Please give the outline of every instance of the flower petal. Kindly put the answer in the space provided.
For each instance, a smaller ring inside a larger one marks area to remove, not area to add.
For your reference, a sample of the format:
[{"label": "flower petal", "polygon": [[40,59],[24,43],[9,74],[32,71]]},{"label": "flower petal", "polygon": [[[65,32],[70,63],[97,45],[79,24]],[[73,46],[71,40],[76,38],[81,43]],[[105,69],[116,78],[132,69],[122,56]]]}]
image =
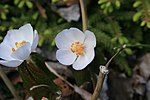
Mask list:
[{"label": "flower petal", "polygon": [[94,58],[95,55],[94,48],[90,48],[92,49],[87,49],[84,55],[80,55],[77,59],[73,65],[73,68],[76,70],[81,70],[85,68],[90,62],[91,64],[91,62]]},{"label": "flower petal", "polygon": [[1,64],[7,67],[16,67],[20,65],[23,61],[21,60],[9,60],[11,61],[0,60],[0,64]]},{"label": "flower petal", "polygon": [[0,58],[7,60],[12,60],[13,58],[11,56],[12,50],[11,52],[11,47],[9,46],[10,45],[5,42],[2,42],[0,45]]},{"label": "flower petal", "polygon": [[21,41],[26,39],[22,36],[24,35],[20,35],[22,34],[17,30],[9,30],[7,33],[7,34],[4,39],[3,41],[5,42],[12,47],[16,49],[15,43],[17,42],[21,42]]},{"label": "flower petal", "polygon": [[24,37],[26,41],[27,40],[28,43],[29,41],[31,45],[33,42],[33,29],[31,25],[32,24],[27,24],[19,28],[19,31],[21,32],[20,35],[21,33]]},{"label": "flower petal", "polygon": [[96,38],[93,32],[86,30],[85,33],[85,39],[84,43],[87,48],[95,47],[96,45]]},{"label": "flower petal", "polygon": [[33,30],[31,25],[29,24],[27,24],[19,28],[19,30],[15,29],[14,30],[10,30],[8,31],[6,37],[5,35],[4,41],[8,42],[11,46],[15,47],[15,42],[20,42],[24,40],[31,43],[32,45],[33,39]]},{"label": "flower petal", "polygon": [[62,31],[59,33],[58,34],[56,37],[56,45],[58,48],[69,49],[70,49],[71,44],[75,42],[79,42],[83,43],[83,42],[85,38],[85,34],[84,36],[83,32],[76,28],[69,28],[71,29],[66,29]]},{"label": "flower petal", "polygon": [[38,44],[38,35],[37,30],[34,30],[34,34],[33,38],[34,36],[33,42],[31,47],[31,51],[34,51],[36,48]]},{"label": "flower petal", "polygon": [[67,31],[69,32],[66,34],[69,38],[75,42],[79,42],[83,43],[85,38],[85,34],[83,32],[76,28],[71,28]]},{"label": "flower petal", "polygon": [[69,31],[66,29],[61,32],[57,34],[59,35],[57,35],[55,41],[56,39],[56,46],[61,49],[61,48],[64,49],[70,49],[71,45],[73,42],[73,41],[69,39],[66,35],[66,33]]},{"label": "flower petal", "polygon": [[73,64],[77,56],[77,55],[70,50],[57,50],[56,55],[57,60],[62,64],[67,65],[69,65]]},{"label": "flower petal", "polygon": [[16,59],[22,60],[26,60],[29,56],[31,52],[31,44],[28,42],[22,46],[16,50],[16,51],[11,54],[12,57]]}]

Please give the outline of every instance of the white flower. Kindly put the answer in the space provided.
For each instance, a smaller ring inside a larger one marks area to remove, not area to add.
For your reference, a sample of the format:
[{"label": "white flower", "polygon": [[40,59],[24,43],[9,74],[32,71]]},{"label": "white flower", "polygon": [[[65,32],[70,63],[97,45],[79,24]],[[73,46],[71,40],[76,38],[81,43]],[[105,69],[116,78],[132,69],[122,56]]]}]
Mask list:
[{"label": "white flower", "polygon": [[83,32],[76,28],[69,28],[71,29],[66,29],[59,33],[56,37],[56,45],[58,48],[57,52],[56,53],[56,57],[59,62],[65,65],[69,65],[73,64],[73,68],[76,70],[81,70],[85,68],[94,58],[95,55],[94,48],[96,45],[96,39],[94,33],[87,30],[86,30],[84,34]]},{"label": "white flower", "polygon": [[0,64],[4,65],[5,66],[12,67],[16,67],[20,65],[23,61],[27,59],[32,51],[34,51],[37,46],[38,42],[38,34],[36,30],[35,29],[33,33],[33,29],[31,25],[29,24],[27,24],[23,26],[18,29],[10,30],[8,31],[6,36],[5,36],[3,41],[0,45],[0,58],[3,60],[0,60]]}]

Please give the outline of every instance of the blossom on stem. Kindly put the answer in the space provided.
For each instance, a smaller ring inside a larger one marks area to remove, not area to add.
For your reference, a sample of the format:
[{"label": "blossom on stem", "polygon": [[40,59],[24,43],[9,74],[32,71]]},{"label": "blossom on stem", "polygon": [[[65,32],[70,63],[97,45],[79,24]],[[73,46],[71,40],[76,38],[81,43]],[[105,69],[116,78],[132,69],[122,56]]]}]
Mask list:
[{"label": "blossom on stem", "polygon": [[29,57],[30,53],[36,49],[38,42],[38,34],[36,30],[35,29],[33,33],[33,29],[31,25],[29,24],[27,24],[23,26],[18,29],[10,30],[8,31],[6,36],[5,36],[3,41],[0,45],[0,59],[1,57],[0,64],[1,64],[5,66],[12,67],[16,67],[18,66],[25,60]]},{"label": "blossom on stem", "polygon": [[76,28],[69,28],[71,29],[66,29],[60,32],[56,37],[56,45],[58,48],[58,49],[56,53],[56,57],[59,62],[65,65],[72,65],[73,63],[73,68],[76,70],[81,70],[83,69],[94,59],[95,53],[94,49],[96,45],[96,40],[95,36],[93,32],[86,30],[83,34],[83,32]]}]

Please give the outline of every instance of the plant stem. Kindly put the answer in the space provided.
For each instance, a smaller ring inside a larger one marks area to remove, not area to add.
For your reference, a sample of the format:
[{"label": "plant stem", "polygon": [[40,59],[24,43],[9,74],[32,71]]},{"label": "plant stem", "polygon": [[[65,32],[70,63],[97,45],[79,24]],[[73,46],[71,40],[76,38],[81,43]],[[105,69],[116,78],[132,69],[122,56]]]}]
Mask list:
[{"label": "plant stem", "polygon": [[6,85],[9,89],[13,95],[15,99],[16,100],[21,100],[17,93],[17,92],[8,78],[1,67],[0,65],[0,75]]},{"label": "plant stem", "polygon": [[[143,47],[150,48],[150,45],[148,44],[136,44],[134,45],[128,44],[127,43],[126,48],[132,48],[139,47]],[[115,47],[115,49],[122,48],[122,46],[118,46],[120,47]]]},{"label": "plant stem", "polygon": [[[96,87],[92,96],[92,99],[90,100],[97,100],[97,99],[102,88],[103,82],[105,78],[106,75],[104,74],[100,71],[99,73],[98,80],[96,86]],[[117,49],[119,49],[110,59],[106,64],[105,66],[107,69],[110,63],[120,52],[126,48],[137,47],[148,47],[149,49],[150,45],[146,44],[138,44],[136,45],[124,45],[120,47],[117,47]]]},{"label": "plant stem", "polygon": [[87,19],[85,7],[84,2],[83,0],[79,0],[81,9],[82,19],[82,25],[83,31],[84,33],[87,29]]},{"label": "plant stem", "polygon": [[110,59],[106,64],[107,65],[105,65],[107,69],[110,63],[121,51],[127,47],[121,47]]},{"label": "plant stem", "polygon": [[[99,95],[103,85],[103,81],[104,81],[106,75],[104,74],[100,71],[99,74],[96,86],[94,92],[92,96],[92,99],[90,100],[97,100],[97,99]],[[107,62],[105,66],[107,69],[110,63],[122,50],[126,48],[126,45],[123,45],[125,46],[121,46],[123,47],[119,49],[114,55],[115,56],[112,56],[108,62]]]},{"label": "plant stem", "polygon": [[80,95],[81,95],[81,97],[85,100],[91,100],[91,96],[92,96],[90,93],[83,89],[78,87],[79,86],[73,85],[65,79],[60,75],[51,67],[49,66],[51,65],[49,65],[45,62],[46,67],[48,68],[50,72],[51,72],[56,76],[62,80],[67,84],[74,89],[74,91]]}]

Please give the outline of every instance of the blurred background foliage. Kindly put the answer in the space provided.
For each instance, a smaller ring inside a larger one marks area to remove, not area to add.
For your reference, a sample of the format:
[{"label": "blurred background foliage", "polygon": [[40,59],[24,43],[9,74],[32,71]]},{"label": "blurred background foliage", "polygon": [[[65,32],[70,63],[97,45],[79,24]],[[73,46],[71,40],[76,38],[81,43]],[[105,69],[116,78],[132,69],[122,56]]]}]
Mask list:
[{"label": "blurred background foliage", "polygon": [[[150,0],[85,0],[85,4],[87,9],[88,23],[88,30],[93,31],[95,34],[97,39],[96,56],[93,62],[83,71],[88,70],[87,73],[91,75],[96,72],[97,74],[99,70],[99,65],[106,63],[116,51],[116,47],[122,46],[124,44],[131,45],[146,44],[150,44]],[[39,35],[39,42],[38,47],[41,48],[47,46],[49,51],[54,50],[55,46],[55,37],[58,33],[64,29],[72,27],[77,27],[82,30],[82,21],[81,16],[79,20],[69,22],[62,17],[59,11],[59,9],[63,8],[67,8],[75,4],[78,4],[78,0],[12,0],[1,0],[0,3],[0,41],[2,41],[7,32],[7,30],[20,27],[26,23],[31,23],[34,28],[38,31]],[[139,47],[137,48],[128,48],[123,51],[113,62],[111,67],[119,72],[124,72],[128,76],[132,76],[132,70],[133,66],[136,62],[139,57],[147,52],[149,52],[150,50],[146,48]],[[77,74],[80,76],[75,79],[80,80],[79,83],[80,85],[82,83],[80,77],[81,74]],[[85,78],[90,78],[86,76]],[[84,83],[83,79],[82,80]]]}]

